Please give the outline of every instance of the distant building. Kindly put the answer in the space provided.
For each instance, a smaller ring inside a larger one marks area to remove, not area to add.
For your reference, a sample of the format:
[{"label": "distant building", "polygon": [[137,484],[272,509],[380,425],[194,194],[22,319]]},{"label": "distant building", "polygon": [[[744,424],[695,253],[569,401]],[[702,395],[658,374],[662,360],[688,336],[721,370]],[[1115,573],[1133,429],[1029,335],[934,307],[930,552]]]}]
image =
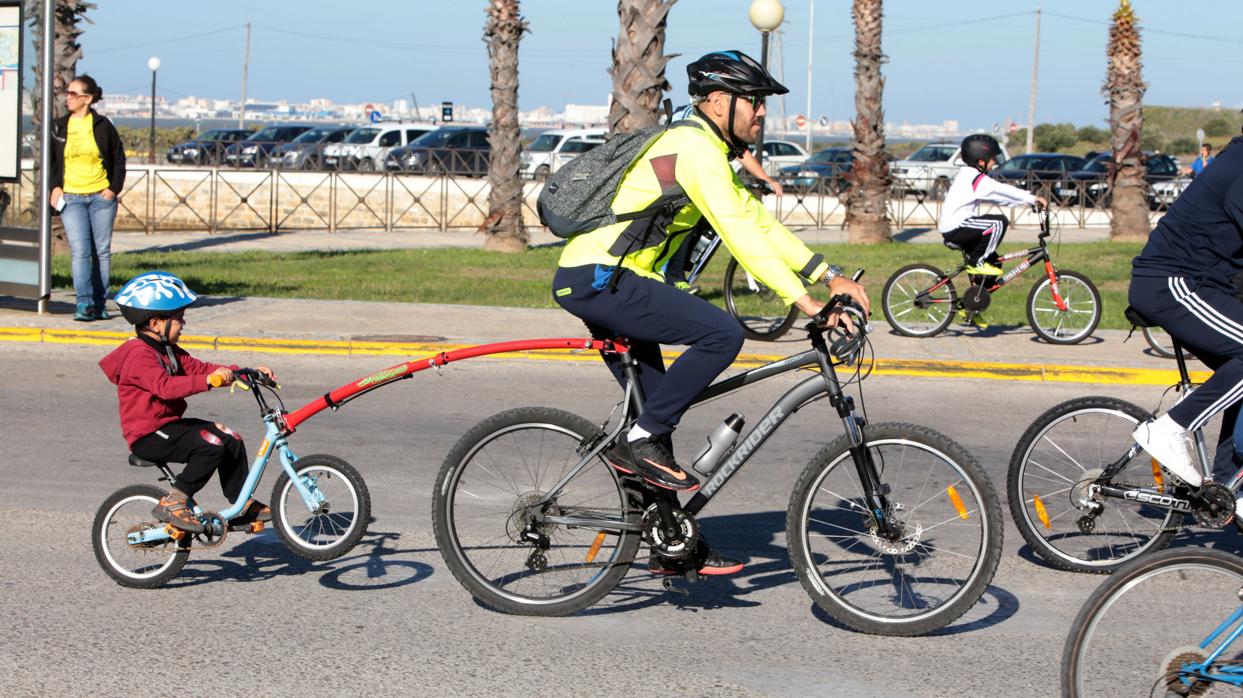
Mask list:
[{"label": "distant building", "polygon": [[606,123],[608,119],[609,106],[566,104],[564,112],[564,121],[568,123],[586,125],[597,125]]}]

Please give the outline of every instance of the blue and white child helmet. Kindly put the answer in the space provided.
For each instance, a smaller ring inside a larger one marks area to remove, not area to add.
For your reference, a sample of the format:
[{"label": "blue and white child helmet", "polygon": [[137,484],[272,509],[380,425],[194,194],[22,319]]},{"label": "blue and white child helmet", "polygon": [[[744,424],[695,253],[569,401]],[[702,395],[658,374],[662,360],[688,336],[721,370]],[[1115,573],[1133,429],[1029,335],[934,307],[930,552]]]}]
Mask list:
[{"label": "blue and white child helmet", "polygon": [[148,271],[127,281],[116,294],[114,299],[125,319],[132,324],[141,326],[154,317],[168,316],[193,304],[199,298],[180,278],[167,272],[159,271]]}]

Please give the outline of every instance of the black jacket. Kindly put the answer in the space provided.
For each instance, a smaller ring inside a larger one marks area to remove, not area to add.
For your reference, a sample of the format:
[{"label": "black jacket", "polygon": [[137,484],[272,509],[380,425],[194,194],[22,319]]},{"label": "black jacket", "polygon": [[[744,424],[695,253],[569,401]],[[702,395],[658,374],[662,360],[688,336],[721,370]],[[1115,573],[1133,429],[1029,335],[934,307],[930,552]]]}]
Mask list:
[{"label": "black jacket", "polygon": [[[126,158],[124,148],[118,133],[110,120],[92,111],[93,125],[93,133],[109,183],[109,189],[119,196],[123,188],[126,175]],[[66,145],[68,123],[70,116],[66,115],[53,122],[49,172],[51,189],[64,186],[64,153]]]},{"label": "black jacket", "polygon": [[1232,292],[1243,276],[1243,137],[1235,137],[1188,186],[1157,224],[1141,254],[1133,260],[1133,276],[1182,276],[1227,292]]}]

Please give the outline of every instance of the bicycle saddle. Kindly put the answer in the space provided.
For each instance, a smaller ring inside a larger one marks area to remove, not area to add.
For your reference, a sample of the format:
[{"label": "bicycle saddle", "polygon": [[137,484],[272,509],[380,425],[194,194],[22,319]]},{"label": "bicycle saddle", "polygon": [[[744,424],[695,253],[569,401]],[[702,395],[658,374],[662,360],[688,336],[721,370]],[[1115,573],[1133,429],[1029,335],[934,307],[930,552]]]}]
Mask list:
[{"label": "bicycle saddle", "polygon": [[1124,316],[1133,326],[1142,328],[1157,327],[1158,325],[1150,321],[1137,310],[1128,305],[1124,312]]},{"label": "bicycle saddle", "polygon": [[161,467],[166,465],[166,462],[150,461],[131,453],[128,457],[128,461],[131,466],[142,467]]}]

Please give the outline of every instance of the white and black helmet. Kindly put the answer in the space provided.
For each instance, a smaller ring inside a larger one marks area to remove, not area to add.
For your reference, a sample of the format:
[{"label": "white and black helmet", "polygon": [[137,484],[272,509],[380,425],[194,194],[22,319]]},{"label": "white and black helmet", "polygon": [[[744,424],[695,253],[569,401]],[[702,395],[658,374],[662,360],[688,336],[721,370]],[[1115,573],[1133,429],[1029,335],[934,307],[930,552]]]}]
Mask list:
[{"label": "white and black helmet", "polygon": [[133,325],[142,326],[151,318],[168,316],[193,304],[199,298],[179,277],[164,271],[149,271],[130,279],[116,294],[114,298],[124,318]]},{"label": "white and black helmet", "polygon": [[721,91],[736,95],[754,97],[786,94],[789,90],[777,81],[755,60],[738,50],[726,50],[708,53],[687,66],[688,80],[688,91],[692,97],[703,97],[715,91]]}]

